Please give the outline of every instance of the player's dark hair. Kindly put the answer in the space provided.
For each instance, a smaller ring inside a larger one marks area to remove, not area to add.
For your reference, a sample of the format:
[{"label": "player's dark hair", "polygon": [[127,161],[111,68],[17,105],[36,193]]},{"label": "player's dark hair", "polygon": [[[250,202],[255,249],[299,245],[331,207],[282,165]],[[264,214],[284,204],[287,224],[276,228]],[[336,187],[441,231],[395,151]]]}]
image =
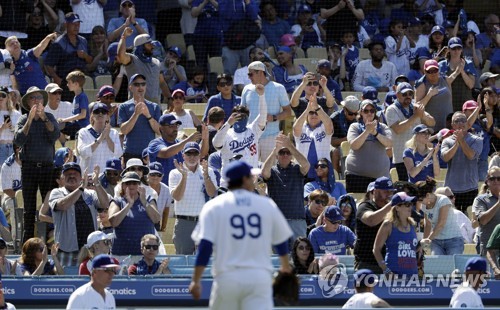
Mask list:
[{"label": "player's dark hair", "polygon": [[228,182],[228,189],[230,190],[242,188],[243,184],[243,177],[237,180],[233,180]]},{"label": "player's dark hair", "polygon": [[249,108],[245,106],[240,104],[240,105],[235,106],[232,111],[232,113],[245,113],[247,115],[251,114],[250,113]]},{"label": "player's dark hair", "polygon": [[[294,272],[297,274],[308,274],[308,270],[309,266],[312,262],[314,259],[314,253],[312,245],[310,241],[307,237],[301,236],[295,240],[293,244],[291,253],[292,261],[294,265]],[[311,249],[305,265],[302,265],[299,260],[297,254],[297,248],[301,242],[306,243],[309,248]]]},{"label": "player's dark hair", "polygon": [[296,275],[287,273],[278,272],[274,279],[273,284],[273,297],[275,306],[294,306],[298,305],[299,293],[299,281]]},{"label": "player's dark hair", "polygon": [[223,109],[219,107],[213,107],[209,110],[207,119],[209,124],[216,124],[224,120],[225,116],[225,113]]}]

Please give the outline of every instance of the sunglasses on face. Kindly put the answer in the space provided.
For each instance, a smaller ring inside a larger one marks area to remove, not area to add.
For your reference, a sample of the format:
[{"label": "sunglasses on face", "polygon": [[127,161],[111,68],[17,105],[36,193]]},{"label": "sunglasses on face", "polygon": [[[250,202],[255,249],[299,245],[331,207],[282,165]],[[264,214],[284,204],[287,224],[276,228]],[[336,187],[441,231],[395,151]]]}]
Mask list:
[{"label": "sunglasses on face", "polygon": [[115,176],[115,177],[120,175],[121,174],[117,171],[106,171],[106,174],[109,176]]},{"label": "sunglasses on face", "polygon": [[158,173],[150,173],[149,176],[156,177],[162,177],[162,174]]},{"label": "sunglasses on face", "polygon": [[221,87],[232,86],[232,82],[222,82],[218,83],[218,86]]},{"label": "sunglasses on face", "polygon": [[316,169],[320,168],[324,169],[328,168],[328,165],[324,164],[316,164],[315,167]]},{"label": "sunglasses on face", "polygon": [[108,112],[106,110],[102,109],[99,109],[94,111],[91,113],[98,115],[107,115]]},{"label": "sunglasses on face", "polygon": [[42,100],[43,98],[44,97],[40,95],[36,95],[34,96],[30,96],[30,100]]},{"label": "sunglasses on face", "polygon": [[317,115],[319,114],[315,111],[309,111],[309,113],[307,114],[312,115]]},{"label": "sunglasses on face", "polygon": [[50,94],[54,95],[62,95],[62,91],[57,91]]},{"label": "sunglasses on face", "polygon": [[0,98],[7,98],[7,94],[2,92],[1,94],[0,92]]},{"label": "sunglasses on face", "polygon": [[355,112],[351,112],[346,110],[345,113],[349,116],[355,116],[359,113]]},{"label": "sunglasses on face", "polygon": [[413,92],[405,92],[407,93],[403,93],[402,96],[405,97],[413,97],[414,93],[413,95]]},{"label": "sunglasses on face", "polygon": [[376,110],[375,112],[375,109],[365,109],[362,111],[366,114],[375,114]]},{"label": "sunglasses on face", "polygon": [[310,251],[311,249],[310,247],[301,245],[297,247],[298,250],[305,251]]},{"label": "sunglasses on face", "polygon": [[127,3],[123,3],[121,6],[125,8],[126,7],[133,7],[133,4],[129,2],[125,2]]},{"label": "sunglasses on face", "polygon": [[434,74],[438,72],[438,69],[430,69],[432,70],[427,70],[426,73],[430,74]]},{"label": "sunglasses on face", "polygon": [[453,121],[453,123],[458,124],[463,124],[467,122],[467,120],[465,119],[457,119]]},{"label": "sunglasses on face", "polygon": [[492,176],[487,179],[490,181],[498,181],[496,182],[500,181],[500,176]]},{"label": "sunglasses on face", "polygon": [[187,152],[183,154],[187,155],[185,156],[191,157],[195,157],[199,155],[199,152]]},{"label": "sunglasses on face", "polygon": [[312,82],[308,82],[307,85],[308,86],[319,86],[319,82],[317,81],[310,81]]},{"label": "sunglasses on face", "polygon": [[135,82],[131,84],[134,86],[137,87],[144,87],[146,86],[146,82]]},{"label": "sunglasses on face", "polygon": [[291,152],[287,151],[282,151],[278,152],[278,155],[283,156],[287,156],[291,155]]},{"label": "sunglasses on face", "polygon": [[329,220],[332,224],[337,225],[339,225],[343,222],[341,221],[334,221],[334,222]]},{"label": "sunglasses on face", "polygon": [[327,202],[319,199],[317,199],[313,201],[316,203],[316,204],[326,206],[327,204]]},{"label": "sunglasses on face", "polygon": [[115,95],[105,95],[107,96],[103,96],[102,98],[107,99],[115,99]]},{"label": "sunglasses on face", "polygon": [[184,100],[185,97],[183,96],[173,96],[172,98],[175,100]]},{"label": "sunglasses on face", "polygon": [[156,250],[154,251],[158,250],[159,246],[160,245],[144,245],[144,248],[148,250]]},{"label": "sunglasses on face", "polygon": [[95,210],[99,213],[103,213],[109,211],[107,209],[103,208],[98,208]]}]

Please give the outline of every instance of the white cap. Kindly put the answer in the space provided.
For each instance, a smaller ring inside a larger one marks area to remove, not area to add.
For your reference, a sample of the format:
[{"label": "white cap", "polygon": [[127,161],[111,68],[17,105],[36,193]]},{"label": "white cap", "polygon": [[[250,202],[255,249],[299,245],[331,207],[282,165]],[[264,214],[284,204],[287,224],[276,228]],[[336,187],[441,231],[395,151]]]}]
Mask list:
[{"label": "white cap", "polygon": [[104,240],[112,240],[114,236],[114,234],[107,234],[101,231],[95,231],[91,233],[90,233],[87,238],[87,244],[85,244],[85,247],[89,248],[94,244],[99,241]]}]

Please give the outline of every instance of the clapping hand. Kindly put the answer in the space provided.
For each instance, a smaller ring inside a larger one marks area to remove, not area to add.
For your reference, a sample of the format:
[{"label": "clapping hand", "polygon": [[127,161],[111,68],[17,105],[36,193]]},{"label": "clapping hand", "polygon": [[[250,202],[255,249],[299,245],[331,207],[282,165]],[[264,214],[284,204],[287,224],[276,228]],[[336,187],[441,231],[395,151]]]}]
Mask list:
[{"label": "clapping hand", "polygon": [[141,201],[141,203],[145,206],[147,204],[146,195],[146,191],[145,187],[139,185],[137,189],[138,193],[139,193],[139,197]]},{"label": "clapping hand", "polygon": [[85,172],[81,175],[83,176],[82,179],[82,188],[87,188],[88,184],[88,168],[87,168],[83,171]]},{"label": "clapping hand", "polygon": [[53,243],[51,247],[51,256],[56,256],[58,252],[60,244],[58,243]]},{"label": "clapping hand", "polygon": [[188,173],[187,167],[186,169],[181,162],[180,164],[175,158],[174,160],[174,164],[176,169],[180,172],[183,177],[186,177]]},{"label": "clapping hand", "polygon": [[375,135],[377,132],[377,124],[378,124],[377,120],[372,120],[374,121],[368,122],[366,124],[366,131],[373,135]]},{"label": "clapping hand", "polygon": [[95,187],[97,184],[99,184],[99,177],[100,169],[99,165],[95,165],[94,168],[92,176],[92,181]]}]

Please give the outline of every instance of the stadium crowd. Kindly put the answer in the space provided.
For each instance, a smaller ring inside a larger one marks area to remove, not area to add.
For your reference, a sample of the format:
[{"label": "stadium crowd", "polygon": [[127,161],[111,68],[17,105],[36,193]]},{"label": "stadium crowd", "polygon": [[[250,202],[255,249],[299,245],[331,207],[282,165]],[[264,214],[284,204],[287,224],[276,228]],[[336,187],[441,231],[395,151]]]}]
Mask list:
[{"label": "stadium crowd", "polygon": [[[170,33],[156,20],[155,1],[77,1],[42,0],[38,1],[0,2],[0,41],[6,43],[0,54],[0,147],[2,206],[0,213],[0,253],[9,246],[21,256],[16,263],[5,259],[2,272],[19,275],[63,274],[66,267],[79,266],[79,274],[92,274],[92,258],[109,253],[124,275],[170,274],[168,259],[160,260],[157,256],[166,254],[163,236],[169,219],[174,217],[173,240],[176,254],[191,255],[197,250],[192,235],[205,202],[229,190],[224,169],[234,161],[244,161],[263,172],[254,179],[256,193],[272,198],[292,229],[291,262],[297,274],[320,274],[322,263],[315,255],[355,255],[355,270],[369,269],[378,274],[407,275],[423,273],[423,251],[437,255],[463,254],[466,243],[487,260],[495,278],[500,280],[500,157],[496,151],[500,144],[500,24],[498,15],[490,14],[480,20],[462,10],[462,1],[363,1],[179,0],[183,10],[181,22],[185,46],[167,45],[155,34]],[[294,60],[322,51],[313,72]],[[99,77],[110,77],[110,83],[98,88],[95,99],[85,93]],[[222,72],[214,73],[207,57],[222,57]],[[184,106],[192,103],[205,107],[201,116]],[[195,57],[187,61],[187,48],[192,45]]]}]

